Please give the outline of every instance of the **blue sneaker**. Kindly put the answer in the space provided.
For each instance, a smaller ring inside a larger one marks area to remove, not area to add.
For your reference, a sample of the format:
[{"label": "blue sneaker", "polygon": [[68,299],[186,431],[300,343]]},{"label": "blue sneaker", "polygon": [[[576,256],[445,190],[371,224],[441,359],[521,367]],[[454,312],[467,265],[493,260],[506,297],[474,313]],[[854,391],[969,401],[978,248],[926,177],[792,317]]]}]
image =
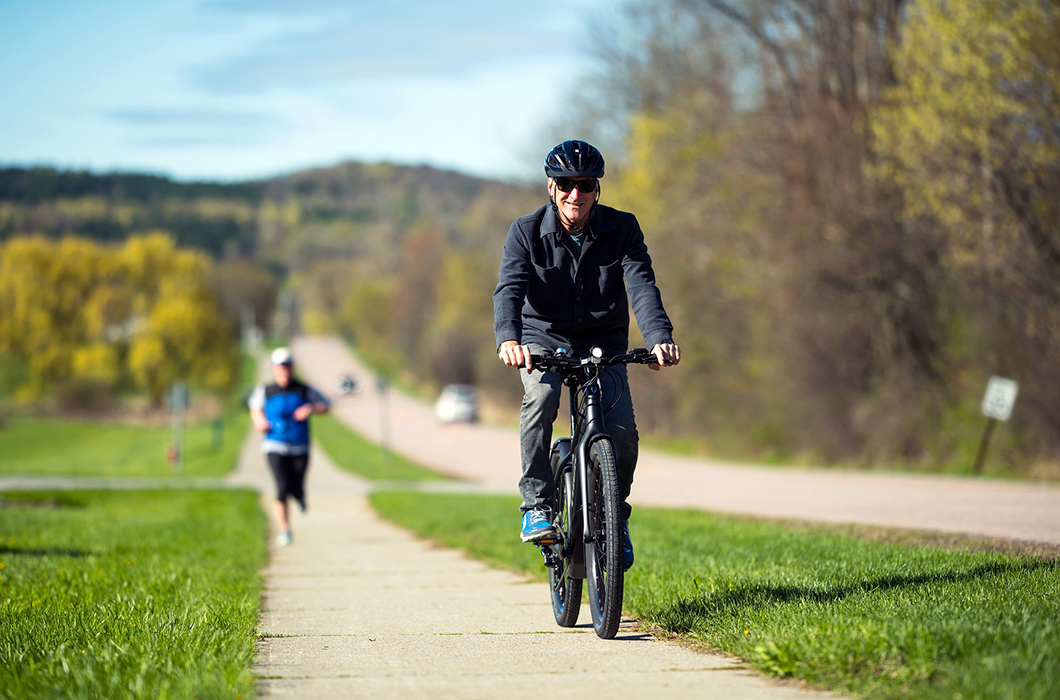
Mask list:
[{"label": "blue sneaker", "polygon": [[623,525],[624,535],[623,558],[623,563],[624,571],[628,571],[632,566],[634,562],[634,555],[632,543],[630,538],[628,520],[625,520]]},{"label": "blue sneaker", "polygon": [[536,510],[525,511],[522,518],[521,540],[524,542],[533,542],[549,535],[554,535],[556,532],[549,519],[550,511],[545,508],[534,509]]}]

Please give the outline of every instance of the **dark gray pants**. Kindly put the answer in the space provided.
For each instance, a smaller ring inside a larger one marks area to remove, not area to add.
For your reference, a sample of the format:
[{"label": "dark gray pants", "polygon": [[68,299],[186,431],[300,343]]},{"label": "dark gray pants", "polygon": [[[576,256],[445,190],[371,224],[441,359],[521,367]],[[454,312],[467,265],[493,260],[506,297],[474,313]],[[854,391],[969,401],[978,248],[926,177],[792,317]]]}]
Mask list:
[{"label": "dark gray pants", "polygon": [[[524,388],[524,396],[521,409],[520,438],[522,473],[519,486],[523,501],[522,510],[526,511],[548,504],[552,498],[554,486],[550,463],[550,452],[553,424],[557,417],[561,394],[568,389],[562,385],[560,375],[543,373],[535,370],[532,374],[521,368],[520,373]],[[638,437],[625,366],[615,366],[601,378],[602,408],[608,408],[620,392],[621,398],[605,415],[605,427],[612,439],[615,449],[624,514],[627,520],[632,509],[626,502],[629,495],[638,456]],[[531,352],[539,355],[545,348],[531,344]]]}]

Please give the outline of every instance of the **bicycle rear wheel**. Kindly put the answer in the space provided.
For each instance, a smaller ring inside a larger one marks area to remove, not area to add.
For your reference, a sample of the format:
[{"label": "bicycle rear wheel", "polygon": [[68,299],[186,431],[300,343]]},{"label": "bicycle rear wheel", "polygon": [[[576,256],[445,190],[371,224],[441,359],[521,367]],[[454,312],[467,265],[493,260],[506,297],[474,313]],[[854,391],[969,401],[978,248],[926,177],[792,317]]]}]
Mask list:
[{"label": "bicycle rear wheel", "polygon": [[611,639],[617,634],[621,617],[624,581],[624,573],[622,557],[623,535],[618,477],[611,440],[601,439],[594,442],[590,449],[587,473],[589,503],[585,504],[593,531],[593,542],[585,544],[590,607],[595,631],[600,638]]},{"label": "bicycle rear wheel", "polygon": [[573,627],[577,622],[581,602],[582,580],[570,577],[570,571],[576,526],[573,522],[575,513],[572,472],[567,471],[557,479],[555,498],[554,523],[560,534],[560,544],[552,545],[557,551],[557,565],[549,569],[552,605],[556,622],[563,627]]}]

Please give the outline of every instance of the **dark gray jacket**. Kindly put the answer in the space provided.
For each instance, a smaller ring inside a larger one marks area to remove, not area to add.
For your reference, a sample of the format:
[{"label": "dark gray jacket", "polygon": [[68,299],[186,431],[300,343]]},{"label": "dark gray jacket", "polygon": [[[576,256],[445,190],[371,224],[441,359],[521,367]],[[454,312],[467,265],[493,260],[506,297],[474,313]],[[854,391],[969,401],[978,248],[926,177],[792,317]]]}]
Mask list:
[{"label": "dark gray jacket", "polygon": [[610,353],[624,352],[628,347],[629,312],[628,296],[647,347],[672,342],[672,325],[664,310],[642,232],[634,215],[598,204],[579,257],[575,259],[575,248],[549,204],[513,222],[505,244],[498,285],[494,293],[495,335],[498,348],[504,341],[515,340],[521,344],[538,343],[552,350],[565,346],[581,357],[595,344]]}]

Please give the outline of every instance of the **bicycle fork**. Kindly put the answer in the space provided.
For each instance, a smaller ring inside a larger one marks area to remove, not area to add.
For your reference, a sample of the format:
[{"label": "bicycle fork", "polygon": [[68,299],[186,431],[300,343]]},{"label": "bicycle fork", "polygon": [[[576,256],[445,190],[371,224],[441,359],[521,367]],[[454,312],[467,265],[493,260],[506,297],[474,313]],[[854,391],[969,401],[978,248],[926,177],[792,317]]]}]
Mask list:
[{"label": "bicycle fork", "polygon": [[589,544],[594,542],[596,538],[592,525],[590,506],[596,506],[589,498],[589,454],[593,443],[602,438],[608,438],[605,428],[599,386],[593,383],[586,387],[585,430],[579,437],[576,448],[578,477],[582,507],[583,543]]}]

